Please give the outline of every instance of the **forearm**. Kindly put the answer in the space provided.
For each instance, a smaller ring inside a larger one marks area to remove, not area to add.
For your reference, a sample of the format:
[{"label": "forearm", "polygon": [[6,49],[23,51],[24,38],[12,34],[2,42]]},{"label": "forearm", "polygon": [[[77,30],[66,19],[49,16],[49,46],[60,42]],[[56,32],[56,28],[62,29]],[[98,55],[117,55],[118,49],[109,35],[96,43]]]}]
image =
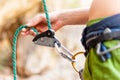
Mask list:
[{"label": "forearm", "polygon": [[86,24],[88,21],[89,14],[89,10],[87,9],[81,10],[83,9],[73,9],[75,10],[71,10],[61,11],[61,12],[59,16],[60,20],[62,21],[64,25],[79,25]]}]

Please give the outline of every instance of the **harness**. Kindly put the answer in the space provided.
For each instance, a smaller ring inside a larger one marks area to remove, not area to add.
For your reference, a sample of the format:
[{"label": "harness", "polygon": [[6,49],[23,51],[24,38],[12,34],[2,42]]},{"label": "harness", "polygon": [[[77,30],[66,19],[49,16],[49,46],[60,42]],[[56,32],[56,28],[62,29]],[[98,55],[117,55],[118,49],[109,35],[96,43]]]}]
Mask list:
[{"label": "harness", "polygon": [[119,23],[120,18],[120,14],[116,14],[116,15],[109,17],[101,21],[100,22],[85,28],[82,35],[83,35],[82,40],[81,38],[82,43],[86,50],[86,56],[91,48],[96,48],[96,52],[98,56],[99,55],[102,61],[105,61],[111,57],[110,51],[111,52],[113,50],[118,49],[116,48],[120,48],[120,44],[117,44],[119,45],[113,47],[113,48],[108,49],[103,43],[104,41],[115,40],[120,40],[120,21]]},{"label": "harness", "polygon": [[[75,63],[77,61],[75,60],[77,55],[78,56],[79,54],[83,54],[85,52],[78,52],[78,53],[74,55],[66,48],[65,48],[55,36],[55,34],[54,30],[53,30],[51,25],[49,16],[47,7],[46,2],[46,0],[42,0],[44,7],[44,13],[45,11],[48,26],[48,30],[42,33],[38,33],[38,32],[35,28],[31,28],[29,29],[32,29],[35,33],[36,31],[37,35],[33,40],[34,43],[38,45],[50,47],[56,48],[59,54],[64,58],[70,61],[72,65],[76,72],[78,72],[80,76],[81,79],[82,77],[81,71],[83,70],[78,71],[80,70],[76,69]],[[13,72],[14,80],[17,80],[17,76],[16,61],[16,52],[17,38],[20,32],[23,28],[28,28],[30,27],[26,26],[27,25],[22,25],[18,28],[17,29],[15,33],[14,33],[12,48],[12,58]]]}]

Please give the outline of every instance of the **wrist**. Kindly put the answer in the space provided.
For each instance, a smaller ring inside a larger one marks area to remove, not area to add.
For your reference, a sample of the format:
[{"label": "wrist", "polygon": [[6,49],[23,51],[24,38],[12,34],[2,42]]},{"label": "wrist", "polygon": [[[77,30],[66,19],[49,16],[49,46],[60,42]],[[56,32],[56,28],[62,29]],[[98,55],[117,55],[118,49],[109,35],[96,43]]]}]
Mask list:
[{"label": "wrist", "polygon": [[69,19],[70,21],[69,16],[67,11],[60,11],[58,17],[59,21],[61,21],[61,24],[62,26],[69,25],[70,22],[68,22]]},{"label": "wrist", "polygon": [[89,11],[86,9],[81,10],[83,9],[74,9],[72,10],[65,10],[60,12],[58,17],[61,22],[62,20],[62,24],[63,26],[68,25],[73,25],[82,24],[86,24],[87,20],[88,22]]}]

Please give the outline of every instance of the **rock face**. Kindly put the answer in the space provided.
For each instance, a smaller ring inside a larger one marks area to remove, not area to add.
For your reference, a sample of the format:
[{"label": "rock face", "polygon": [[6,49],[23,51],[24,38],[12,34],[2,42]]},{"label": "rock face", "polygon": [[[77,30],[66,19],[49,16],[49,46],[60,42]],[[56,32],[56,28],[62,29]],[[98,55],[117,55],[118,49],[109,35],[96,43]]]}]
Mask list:
[{"label": "rock face", "polygon": [[[13,35],[17,27],[21,25],[22,24],[23,24],[30,18],[34,15],[38,13],[38,12],[42,12],[43,10],[41,6],[40,8],[41,4],[41,1],[39,0],[33,0],[35,1],[29,0],[1,0],[0,3],[0,11],[1,9],[0,14],[0,43],[3,45],[0,45],[0,55],[2,55],[0,59],[0,63],[4,65],[11,65],[11,62],[8,63],[9,59],[11,60],[11,48]],[[17,50],[18,54],[20,54],[22,53],[18,53],[20,52],[18,51]],[[26,44],[28,44],[27,42]],[[19,60],[19,57],[18,58]],[[19,71],[18,72],[19,74]]]},{"label": "rock face", "polygon": [[[20,80],[79,80],[79,77],[77,73],[75,73],[70,63],[71,62],[69,62],[61,57],[58,53],[56,49],[52,48],[35,45],[32,41],[33,37],[29,36],[23,37],[24,36],[19,36],[17,47],[17,68],[18,76],[20,76]],[[17,27],[24,23],[38,13],[43,12],[43,8],[40,0],[0,0],[0,43],[1,44],[0,47],[0,65],[0,71],[2,71],[0,74],[0,78],[2,80],[13,80],[10,75],[5,73],[12,73],[11,72],[8,67],[11,66],[11,47],[13,35]],[[81,50],[83,50],[83,47],[81,46],[80,39],[81,33],[83,28],[79,26],[69,27],[66,26],[66,27],[56,32],[56,36],[61,42],[65,46],[69,49],[71,50],[71,52],[75,53]],[[83,56],[80,56],[81,61],[80,62],[80,68],[82,68],[85,60]],[[48,6],[50,6],[50,10],[52,10],[52,7],[55,5],[50,5],[53,0],[49,0],[51,1],[48,1]],[[7,75],[1,75],[1,74],[5,74],[4,73]],[[5,69],[4,67],[5,65]],[[7,66],[7,70],[6,68]]]}]

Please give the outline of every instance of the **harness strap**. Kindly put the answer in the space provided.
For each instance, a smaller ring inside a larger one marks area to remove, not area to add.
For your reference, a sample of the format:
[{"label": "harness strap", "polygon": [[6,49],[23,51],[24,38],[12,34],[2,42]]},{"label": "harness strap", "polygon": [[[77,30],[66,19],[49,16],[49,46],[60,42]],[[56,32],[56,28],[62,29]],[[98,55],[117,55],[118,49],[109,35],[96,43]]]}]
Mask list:
[{"label": "harness strap", "polygon": [[[94,47],[95,49],[95,45],[96,47],[97,43],[102,42],[108,40],[116,39],[120,39],[119,36],[120,38],[120,21],[119,23],[120,19],[120,14],[116,14],[116,15],[111,16],[104,19],[97,23],[85,28],[82,34],[82,38],[81,41],[86,51],[85,55],[87,55],[90,48]],[[107,33],[104,34],[104,31],[107,27],[108,28],[113,32]]]},{"label": "harness strap", "polygon": [[97,44],[97,43],[109,40],[111,40],[115,39],[120,40],[120,31],[115,31],[117,32],[112,32],[101,35],[97,36],[97,35],[86,40],[86,44],[89,49],[96,46]]},{"label": "harness strap", "polygon": [[85,28],[82,34],[82,38],[81,41],[83,45],[86,50],[87,52],[88,50],[88,46],[87,48],[86,40],[90,37],[97,36],[101,35],[106,28],[110,28],[113,32],[113,29],[120,29],[120,14],[115,14],[117,15],[114,15],[104,19],[101,21],[97,23]]}]

